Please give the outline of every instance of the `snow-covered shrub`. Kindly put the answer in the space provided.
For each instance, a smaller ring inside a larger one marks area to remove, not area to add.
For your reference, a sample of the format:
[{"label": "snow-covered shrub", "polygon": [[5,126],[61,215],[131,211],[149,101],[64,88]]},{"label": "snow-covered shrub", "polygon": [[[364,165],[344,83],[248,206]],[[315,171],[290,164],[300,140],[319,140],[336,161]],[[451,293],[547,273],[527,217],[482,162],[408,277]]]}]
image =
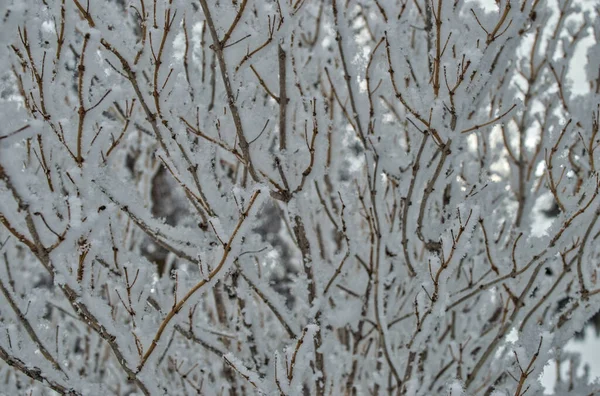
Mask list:
[{"label": "snow-covered shrub", "polygon": [[[600,17],[583,12],[575,1],[497,0],[495,8],[484,9],[478,2],[457,0],[7,0],[0,2],[0,121],[0,359],[0,389],[6,393],[97,395],[278,394],[282,395],[405,394],[425,395],[542,394],[538,376],[550,358],[572,366],[571,378],[558,378],[556,395],[600,392],[600,387],[575,376],[577,358],[560,350],[599,308],[598,259],[599,214]],[[577,97],[568,78],[579,42],[592,35],[586,69],[590,91]],[[554,203],[557,215],[550,224],[540,224],[540,208]]]}]

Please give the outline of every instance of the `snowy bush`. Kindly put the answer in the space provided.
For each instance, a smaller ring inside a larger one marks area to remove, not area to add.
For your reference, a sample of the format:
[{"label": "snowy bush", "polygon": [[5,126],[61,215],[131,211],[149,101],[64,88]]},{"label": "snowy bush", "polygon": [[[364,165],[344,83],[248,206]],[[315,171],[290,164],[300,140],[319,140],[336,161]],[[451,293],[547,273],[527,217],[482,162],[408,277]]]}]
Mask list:
[{"label": "snowy bush", "polygon": [[[570,376],[557,378],[556,395],[600,393],[600,385],[577,375],[578,357],[560,350],[600,307],[599,260],[600,16],[581,9],[577,1],[496,0],[494,8],[463,0],[5,0],[0,2],[0,121],[0,359],[0,389],[7,394],[143,395],[302,395],[527,395],[544,393],[538,377],[550,359],[570,368]],[[587,76],[589,91],[577,96],[567,75],[574,67]],[[591,40],[585,69],[573,59],[582,39]],[[542,223],[543,211],[553,206],[553,218]]]}]

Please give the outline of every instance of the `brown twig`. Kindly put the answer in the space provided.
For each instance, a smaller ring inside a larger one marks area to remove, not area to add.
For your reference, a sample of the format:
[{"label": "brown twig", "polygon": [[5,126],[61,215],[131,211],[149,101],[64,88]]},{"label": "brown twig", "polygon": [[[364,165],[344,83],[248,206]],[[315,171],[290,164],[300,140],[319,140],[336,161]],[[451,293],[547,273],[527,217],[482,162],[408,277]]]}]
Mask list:
[{"label": "brown twig", "polygon": [[228,240],[223,246],[224,250],[223,254],[219,262],[207,276],[207,278],[200,281],[187,292],[172,308],[162,321],[148,349],[142,358],[138,366],[137,371],[139,373],[156,347],[160,339],[168,324],[183,307],[190,298],[200,289],[208,283],[220,273],[232,249],[231,245],[253,206],[260,193],[260,189],[253,193],[250,199],[246,210],[241,213],[238,222]]}]

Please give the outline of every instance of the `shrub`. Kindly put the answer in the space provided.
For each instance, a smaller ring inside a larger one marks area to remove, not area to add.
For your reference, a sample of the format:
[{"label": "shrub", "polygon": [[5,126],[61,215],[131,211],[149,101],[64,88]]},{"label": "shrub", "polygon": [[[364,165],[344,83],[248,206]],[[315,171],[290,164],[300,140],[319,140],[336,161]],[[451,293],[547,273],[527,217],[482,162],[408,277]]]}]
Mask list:
[{"label": "shrub", "polygon": [[[577,358],[560,350],[599,308],[598,247],[600,204],[598,189],[600,21],[571,1],[497,0],[494,10],[461,0],[331,0],[134,1],[112,0],[6,0],[0,4],[2,51],[0,162],[0,290],[2,295],[0,347],[2,388],[8,393],[113,394],[312,394],[316,395],[363,394],[543,394],[538,377],[549,359],[571,366],[571,378],[558,377],[556,395],[582,395],[600,391],[599,385],[576,376]],[[576,45],[592,33],[586,69],[589,90],[577,96],[566,73],[573,67]],[[555,217],[543,224],[541,212],[553,205]]]}]

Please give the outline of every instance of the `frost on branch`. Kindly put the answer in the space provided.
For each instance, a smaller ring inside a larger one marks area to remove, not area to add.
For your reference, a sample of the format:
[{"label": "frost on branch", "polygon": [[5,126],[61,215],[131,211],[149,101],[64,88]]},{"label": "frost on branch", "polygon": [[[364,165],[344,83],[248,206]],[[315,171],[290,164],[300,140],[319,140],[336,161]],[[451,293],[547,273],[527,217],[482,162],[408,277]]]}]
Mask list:
[{"label": "frost on branch", "polygon": [[[575,374],[580,358],[561,349],[597,311],[600,292],[598,281],[600,99],[598,15],[582,10],[577,1],[500,0],[492,10],[461,0],[405,1],[237,0],[233,1],[9,0],[1,2],[0,102],[0,373],[6,393],[113,394],[336,394],[463,395],[543,393],[538,377],[549,360],[570,369],[571,377],[557,379],[556,395],[599,393],[599,385]],[[586,37],[591,39],[585,70],[590,89],[577,97],[568,76],[578,44]],[[549,202],[555,217],[542,228],[538,207]]]}]

